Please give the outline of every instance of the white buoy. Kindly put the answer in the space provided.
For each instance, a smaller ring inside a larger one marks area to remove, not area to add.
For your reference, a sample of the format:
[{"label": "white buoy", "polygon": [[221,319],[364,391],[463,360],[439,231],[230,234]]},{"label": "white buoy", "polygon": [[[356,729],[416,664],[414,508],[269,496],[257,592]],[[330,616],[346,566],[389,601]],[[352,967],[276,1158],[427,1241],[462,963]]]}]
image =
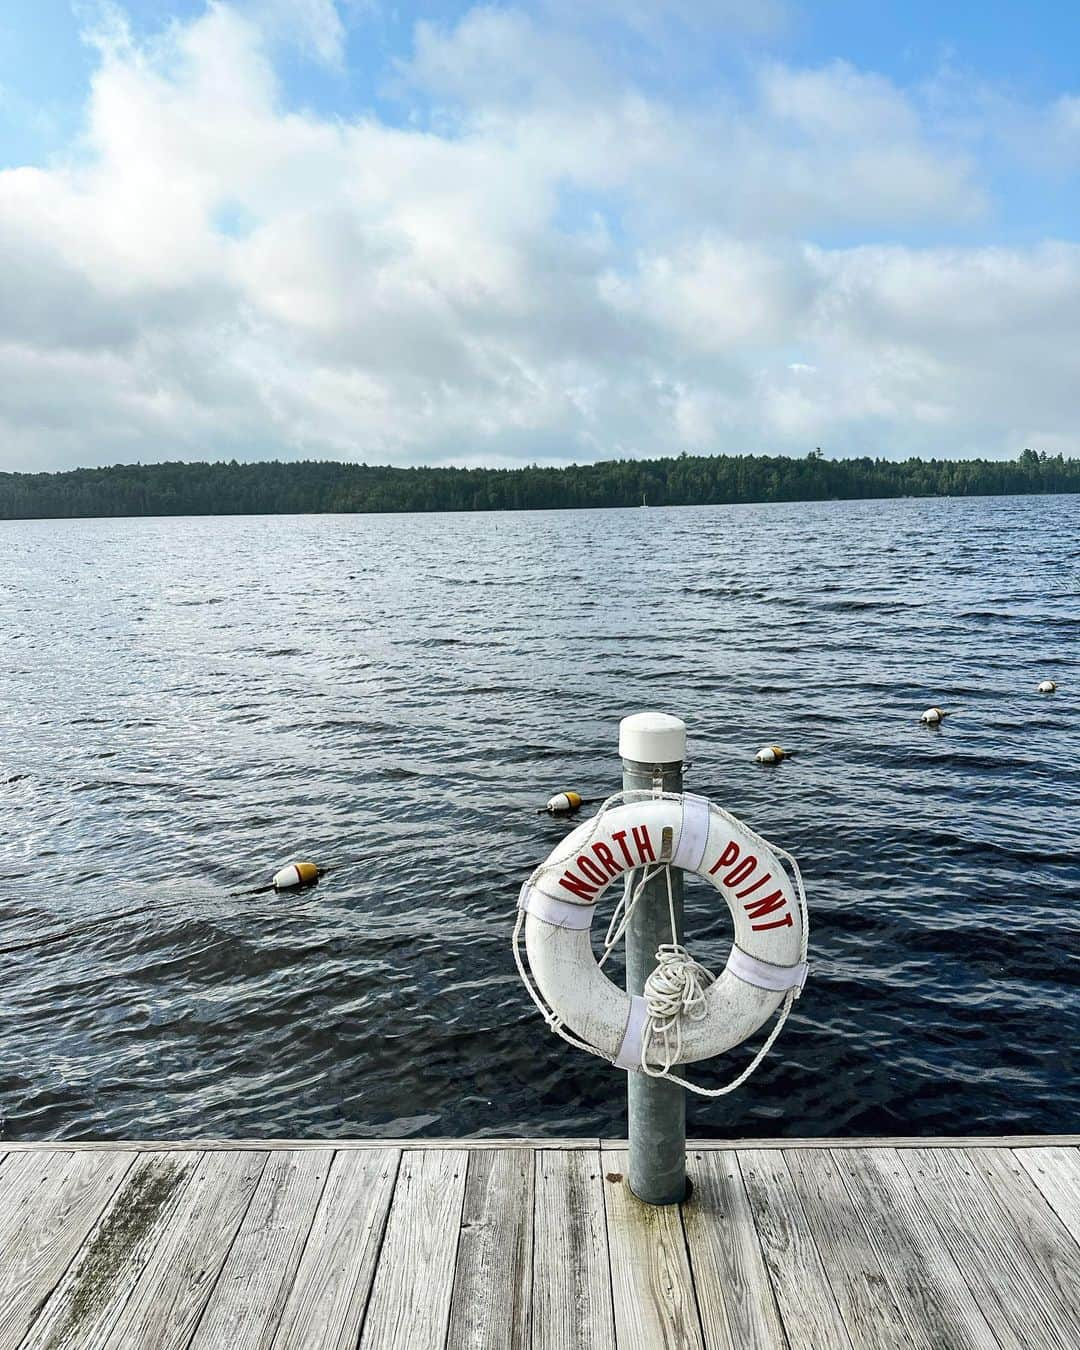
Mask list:
[{"label": "white buoy", "polygon": [[1047,679],[1040,682],[1037,688],[1038,693],[1047,694],[1055,692],[1058,686],[1055,681]]},{"label": "white buoy", "polygon": [[949,714],[938,707],[934,706],[924,711],[921,715],[920,720],[923,724],[930,725],[938,725]]},{"label": "white buoy", "polygon": [[567,791],[555,795],[548,800],[545,809],[550,815],[567,814],[577,811],[583,803],[583,799],[577,792]]},{"label": "white buoy", "polygon": [[775,764],[786,758],[788,753],[781,746],[765,746],[757,752],[755,758],[758,763],[767,764]]},{"label": "white buoy", "polygon": [[320,870],[317,865],[309,861],[301,861],[286,866],[278,871],[274,876],[272,881],[273,887],[277,890],[291,889],[312,884],[320,877]]}]

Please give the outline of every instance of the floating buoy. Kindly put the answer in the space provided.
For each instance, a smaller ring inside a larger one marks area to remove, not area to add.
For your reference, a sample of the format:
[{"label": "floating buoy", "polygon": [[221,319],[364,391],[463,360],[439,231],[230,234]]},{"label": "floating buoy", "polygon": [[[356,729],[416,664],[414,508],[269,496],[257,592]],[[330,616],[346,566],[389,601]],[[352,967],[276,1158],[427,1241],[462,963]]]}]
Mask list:
[{"label": "floating buoy", "polygon": [[767,764],[773,764],[778,763],[789,755],[790,752],[784,750],[781,746],[765,746],[757,752],[755,758],[758,763]]},{"label": "floating buoy", "polygon": [[1037,687],[1037,693],[1047,694],[1055,692],[1058,686],[1055,681],[1049,680],[1042,680]]},{"label": "floating buoy", "polygon": [[273,877],[272,884],[275,890],[290,889],[313,884],[319,879],[320,870],[317,865],[309,861],[301,861],[287,866],[279,870]]},{"label": "floating buoy", "polygon": [[938,725],[944,718],[950,714],[938,707],[934,706],[924,711],[921,715],[920,720],[923,724],[930,725]]},{"label": "floating buoy", "polygon": [[583,805],[583,799],[577,792],[567,791],[553,795],[542,810],[551,815],[568,814],[575,812]]}]

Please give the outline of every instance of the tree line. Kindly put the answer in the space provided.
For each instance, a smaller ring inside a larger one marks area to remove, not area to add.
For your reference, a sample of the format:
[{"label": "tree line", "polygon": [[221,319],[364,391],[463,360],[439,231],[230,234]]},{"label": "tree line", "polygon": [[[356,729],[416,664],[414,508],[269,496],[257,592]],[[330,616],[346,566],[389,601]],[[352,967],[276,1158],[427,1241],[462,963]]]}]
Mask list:
[{"label": "tree line", "polygon": [[1080,460],[1026,449],[1014,460],[827,459],[817,450],[804,457],[681,454],[671,458],[615,460],[562,467],[527,466],[513,469],[372,466],[337,462],[177,462],[125,465],[51,473],[0,473],[0,519],[233,514],[472,511],[616,507],[713,504],[937,496],[1080,492]]}]

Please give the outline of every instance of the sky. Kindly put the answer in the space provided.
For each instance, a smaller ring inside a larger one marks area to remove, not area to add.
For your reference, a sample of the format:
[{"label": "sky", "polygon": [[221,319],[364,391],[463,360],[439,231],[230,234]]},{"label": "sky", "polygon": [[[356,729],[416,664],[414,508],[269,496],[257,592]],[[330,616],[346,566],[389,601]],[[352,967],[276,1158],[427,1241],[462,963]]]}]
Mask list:
[{"label": "sky", "polygon": [[822,0],[539,0],[518,4],[392,4],[377,0],[5,0],[0,13],[0,470],[34,471],[162,459],[336,459],[399,464],[551,464],[684,452],[1013,458],[1023,447],[1080,455],[1080,5]]}]

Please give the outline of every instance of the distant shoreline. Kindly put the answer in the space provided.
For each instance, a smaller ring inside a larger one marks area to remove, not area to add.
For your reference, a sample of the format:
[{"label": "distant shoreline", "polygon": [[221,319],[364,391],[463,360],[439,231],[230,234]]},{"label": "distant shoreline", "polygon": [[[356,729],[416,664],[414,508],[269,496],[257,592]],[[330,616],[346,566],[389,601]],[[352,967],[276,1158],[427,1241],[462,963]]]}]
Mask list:
[{"label": "distant shoreline", "polygon": [[1014,460],[827,459],[815,452],[802,459],[772,456],[692,456],[608,461],[555,468],[528,466],[512,469],[403,468],[325,461],[202,462],[122,465],[51,473],[0,473],[0,520],[335,514],[383,514],[631,508],[673,506],[744,505],[830,501],[1071,494],[1080,492],[1080,459],[1049,456],[1027,449]]},{"label": "distant shoreline", "polygon": [[[114,512],[83,515],[0,515],[0,525],[36,521],[243,519],[295,517],[457,515],[520,515],[578,511],[627,511],[637,509],[631,505],[591,505],[582,507],[551,506],[467,508],[395,509],[312,510],[186,511],[163,511],[138,513]],[[905,494],[882,497],[838,497],[803,499],[668,503],[657,504],[656,510],[689,510],[709,507],[746,506],[780,506],[886,502],[890,501],[967,500],[1024,497],[1058,497],[1077,495],[1080,489],[1064,489],[1059,491],[970,493],[962,495],[943,493]]]}]

